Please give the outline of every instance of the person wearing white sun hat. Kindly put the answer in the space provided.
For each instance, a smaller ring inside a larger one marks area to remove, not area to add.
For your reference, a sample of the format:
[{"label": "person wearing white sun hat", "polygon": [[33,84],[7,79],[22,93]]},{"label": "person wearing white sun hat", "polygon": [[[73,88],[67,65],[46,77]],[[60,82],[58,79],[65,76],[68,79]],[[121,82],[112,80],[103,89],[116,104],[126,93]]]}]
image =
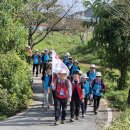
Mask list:
[{"label": "person wearing white sun hat", "polygon": [[[71,99],[72,93],[72,86],[70,82],[67,78],[67,73],[63,68],[59,73],[59,78],[56,79],[54,83],[53,85],[52,83],[52,87],[55,92],[55,121],[54,125],[58,125],[59,123],[60,113],[61,115],[61,123],[64,124],[65,122],[66,115],[67,103],[68,99],[70,103]],[[62,111],[61,113],[61,109],[62,107]]]},{"label": "person wearing white sun hat", "polygon": [[96,78],[96,65],[95,64],[91,64],[90,67],[90,69],[87,73],[88,78],[89,76],[89,81],[91,85],[92,81]]},{"label": "person wearing white sun hat", "polygon": [[103,94],[103,92],[106,92],[106,86],[103,81],[101,72],[97,72],[96,75],[96,79],[93,80],[92,85],[93,96],[94,102],[94,114],[97,114],[100,102],[100,100]]},{"label": "person wearing white sun hat", "polygon": [[88,80],[89,76],[88,78],[87,74],[82,74],[81,78],[82,76],[82,83],[84,87],[84,104],[81,104],[82,112],[82,117],[84,117],[87,109],[87,104],[91,94],[91,88],[89,83]]}]

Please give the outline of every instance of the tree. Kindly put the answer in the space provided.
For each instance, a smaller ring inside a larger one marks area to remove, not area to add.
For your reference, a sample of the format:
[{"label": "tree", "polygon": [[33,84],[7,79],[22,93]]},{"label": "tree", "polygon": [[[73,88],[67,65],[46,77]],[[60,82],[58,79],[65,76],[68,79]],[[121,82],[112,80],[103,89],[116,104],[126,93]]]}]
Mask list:
[{"label": "tree", "polygon": [[22,0],[15,0],[17,1],[10,0],[5,0],[7,1],[2,0],[1,2],[0,0],[0,53],[6,53],[10,51],[14,50],[18,52],[19,51],[23,48],[26,43],[26,31],[19,22],[19,21],[15,19],[16,16],[19,11],[20,11],[23,4]]},{"label": "tree", "polygon": [[[28,45],[32,48],[36,45],[43,41],[54,28],[70,11],[74,6],[76,4],[76,0],[75,0],[69,8],[65,11],[63,12],[65,12],[62,16],[61,14],[63,11],[63,7],[57,3],[57,0],[30,0],[27,3],[20,16],[19,16],[24,24],[24,25],[28,30]],[[41,24],[48,24],[48,25],[47,29],[39,32],[40,31],[38,31]]]},{"label": "tree", "polygon": [[128,87],[127,80],[127,70],[129,63],[130,49],[129,51],[130,43],[130,28],[129,30],[130,24],[130,4],[128,0],[124,0],[119,2],[118,1],[114,1],[113,3],[106,2],[102,2],[98,0],[99,1],[95,1],[95,2],[92,6],[93,9],[96,17],[98,18],[98,22],[95,26],[94,32],[94,36],[93,41],[96,48],[96,49],[100,51],[99,55],[105,65],[111,68],[115,68],[119,70],[120,71],[120,75],[119,79],[117,83],[118,87],[120,90],[124,89]]}]

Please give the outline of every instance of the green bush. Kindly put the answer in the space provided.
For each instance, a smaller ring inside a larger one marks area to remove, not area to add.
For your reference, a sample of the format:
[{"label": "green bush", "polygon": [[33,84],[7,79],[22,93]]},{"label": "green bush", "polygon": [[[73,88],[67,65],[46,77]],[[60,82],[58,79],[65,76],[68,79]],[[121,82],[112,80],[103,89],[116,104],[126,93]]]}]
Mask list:
[{"label": "green bush", "polygon": [[129,108],[127,109],[125,110],[127,111],[122,112],[115,120],[112,126],[106,130],[130,130],[130,108]]},{"label": "green bush", "polygon": [[117,108],[121,110],[126,110],[126,109],[128,105],[127,104],[127,100],[128,92],[127,91],[123,91],[115,90],[113,88],[113,90],[107,93],[106,94],[107,98],[111,101],[111,106]]},{"label": "green bush", "polygon": [[19,56],[12,52],[13,53],[4,54],[0,54],[0,67],[1,65],[0,74],[0,105],[1,103],[0,110],[0,115],[10,116],[21,110],[26,109],[28,105],[28,101],[31,99],[32,95],[31,87],[30,82],[30,75],[31,77],[29,66],[23,61],[19,58]]}]

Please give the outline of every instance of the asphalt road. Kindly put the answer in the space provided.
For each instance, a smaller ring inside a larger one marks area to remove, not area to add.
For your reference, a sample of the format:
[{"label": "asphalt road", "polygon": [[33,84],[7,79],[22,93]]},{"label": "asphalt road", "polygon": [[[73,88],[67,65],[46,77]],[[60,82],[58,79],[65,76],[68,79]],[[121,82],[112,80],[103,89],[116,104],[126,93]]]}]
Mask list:
[{"label": "asphalt road", "polygon": [[88,106],[87,114],[86,114],[85,118],[82,118],[80,114],[80,120],[73,123],[70,123],[69,120],[70,119],[69,114],[69,107],[68,105],[67,113],[67,117],[66,124],[61,124],[58,126],[54,126],[54,110],[52,105],[51,108],[51,109],[47,111],[44,111],[42,107],[43,96],[42,91],[42,85],[41,78],[39,77],[34,77],[34,101],[32,106],[27,110],[26,111],[16,115],[16,116],[7,119],[7,120],[0,122],[0,130],[43,130],[66,130],[100,130],[105,126],[107,119],[108,115],[106,106],[104,104],[103,99],[101,102],[99,113],[95,116],[93,112],[93,108],[92,106]]}]

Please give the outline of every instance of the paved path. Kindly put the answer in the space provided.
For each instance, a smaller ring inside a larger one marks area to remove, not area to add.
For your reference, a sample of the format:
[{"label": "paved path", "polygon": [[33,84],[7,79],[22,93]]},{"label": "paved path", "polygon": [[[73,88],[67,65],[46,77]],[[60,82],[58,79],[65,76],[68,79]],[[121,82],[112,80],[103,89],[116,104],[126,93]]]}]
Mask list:
[{"label": "paved path", "polygon": [[69,120],[69,106],[67,112],[68,113],[67,118],[66,124],[61,124],[58,126],[54,126],[54,114],[53,105],[49,111],[44,111],[42,107],[43,94],[41,93],[42,89],[41,85],[41,81],[40,77],[34,77],[34,100],[33,104],[27,111],[10,118],[5,121],[0,122],[0,130],[43,130],[59,130],[63,129],[68,130],[101,130],[101,129],[105,124],[107,120],[107,111],[105,106],[104,103],[101,103],[101,106],[98,115],[94,115],[92,110],[93,110],[92,106],[89,106],[88,108],[88,112],[85,118],[80,117],[80,120],[73,123],[70,123]]}]

